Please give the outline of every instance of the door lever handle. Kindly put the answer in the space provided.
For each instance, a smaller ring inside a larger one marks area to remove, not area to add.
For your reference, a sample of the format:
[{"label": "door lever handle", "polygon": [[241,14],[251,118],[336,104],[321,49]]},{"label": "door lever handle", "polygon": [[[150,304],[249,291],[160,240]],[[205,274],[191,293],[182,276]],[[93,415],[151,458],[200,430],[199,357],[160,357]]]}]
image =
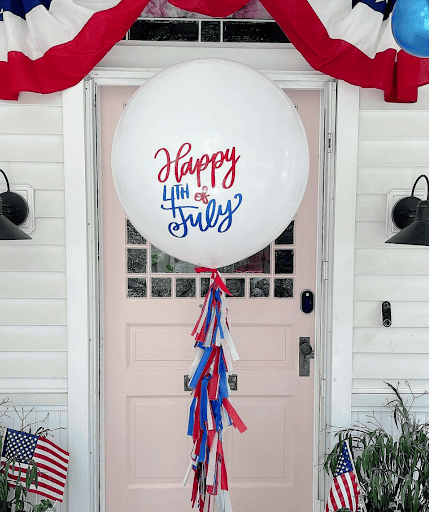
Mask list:
[{"label": "door lever handle", "polygon": [[299,376],[310,376],[310,359],[314,359],[314,351],[310,344],[310,337],[299,337]]}]

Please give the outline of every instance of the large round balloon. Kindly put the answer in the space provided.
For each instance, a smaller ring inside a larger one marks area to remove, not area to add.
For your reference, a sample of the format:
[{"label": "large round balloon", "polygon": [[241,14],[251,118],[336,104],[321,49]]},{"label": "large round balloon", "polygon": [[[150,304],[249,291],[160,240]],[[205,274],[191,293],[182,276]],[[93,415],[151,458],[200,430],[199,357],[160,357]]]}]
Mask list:
[{"label": "large round balloon", "polygon": [[257,252],[267,245],[285,229],[295,214],[305,191],[308,174],[308,148],[305,131],[295,108],[285,93],[268,78],[251,68],[233,61],[213,59],[186,61],[164,70],[140,87],[127,104],[116,129],[112,150],[112,167],[114,183],[121,203],[131,222],[149,241],[160,249],[182,260],[206,267],[216,268],[236,262]]},{"label": "large round balloon", "polygon": [[392,15],[392,32],[395,39],[398,44],[403,50],[412,55],[419,57],[429,57],[429,0],[397,0],[394,7]]}]

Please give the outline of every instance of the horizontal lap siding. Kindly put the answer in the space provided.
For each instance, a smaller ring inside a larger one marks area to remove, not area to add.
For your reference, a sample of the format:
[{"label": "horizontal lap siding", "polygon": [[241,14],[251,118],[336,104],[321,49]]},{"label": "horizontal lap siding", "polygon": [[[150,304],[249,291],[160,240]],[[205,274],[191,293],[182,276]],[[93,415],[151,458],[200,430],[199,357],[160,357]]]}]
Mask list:
[{"label": "horizontal lap siding", "polygon": [[10,325],[6,326],[0,325],[0,331],[1,347],[3,351],[17,352],[18,351],[28,351],[29,347],[34,351],[58,351],[67,352],[67,328],[63,325],[42,325],[32,326],[30,330],[26,325]]},{"label": "horizontal lap siding", "polygon": [[[64,183],[61,94],[42,95],[23,93],[18,102],[0,101],[0,168],[4,170],[12,185],[28,185],[34,189],[35,230],[31,233],[32,241],[5,241],[0,243],[0,364],[2,371],[0,378],[1,396],[9,396],[14,402],[18,401],[22,404],[41,404],[48,409],[67,402],[67,342]],[[0,190],[4,190],[5,186],[1,178]]]},{"label": "horizontal lap siding", "polygon": [[[420,89],[418,104],[390,104],[384,102],[382,94],[375,90],[361,90],[360,101],[358,171],[356,208],[354,315],[353,368],[353,419],[361,419],[376,404],[381,404],[386,388],[384,381],[395,382],[408,380],[416,391],[429,387],[429,248],[421,247],[387,245],[386,222],[387,194],[392,190],[411,190],[414,181],[421,174],[429,174],[429,87]],[[381,301],[391,301],[392,315],[392,326],[388,329],[381,325]],[[423,181],[418,188],[425,189]]]},{"label": "horizontal lap siding", "polygon": [[[0,243],[0,366],[2,370],[0,378],[0,398],[8,397],[20,414],[29,414],[28,421],[45,421],[46,427],[54,429],[54,442],[67,450],[67,343],[64,184],[61,94],[43,95],[23,93],[18,102],[0,101],[0,168],[4,170],[12,185],[28,185],[34,189],[35,230],[31,233],[32,241],[4,241]],[[4,423],[8,426],[19,428],[19,418],[11,411]],[[65,502],[56,506],[58,512],[67,512],[67,496]],[[4,190],[4,183],[0,178],[0,191]]]},{"label": "horizontal lap siding", "polygon": [[15,298],[30,298],[35,299],[58,298],[62,299],[66,297],[66,280],[64,272],[0,272],[0,299]]},{"label": "horizontal lap siding", "polygon": [[[378,395],[354,395],[353,406],[353,412],[352,419],[354,423],[366,424],[370,422],[373,429],[375,422],[389,432],[398,433],[392,413],[386,405],[388,401],[392,400],[392,395],[381,393]],[[423,396],[417,397],[414,401],[407,388],[404,386],[399,389],[407,406],[409,406],[413,403],[411,410],[416,419],[422,423],[429,422],[429,405],[427,396]]]}]

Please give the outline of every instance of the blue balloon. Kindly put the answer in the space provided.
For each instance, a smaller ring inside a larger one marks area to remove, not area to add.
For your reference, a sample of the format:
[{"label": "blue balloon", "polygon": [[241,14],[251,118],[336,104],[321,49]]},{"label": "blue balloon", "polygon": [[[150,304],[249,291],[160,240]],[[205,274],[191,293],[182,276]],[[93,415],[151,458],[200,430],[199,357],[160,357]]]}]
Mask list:
[{"label": "blue balloon", "polygon": [[391,20],[393,36],[400,47],[406,52],[414,56],[421,57],[429,57],[429,0],[397,0],[394,7]]}]

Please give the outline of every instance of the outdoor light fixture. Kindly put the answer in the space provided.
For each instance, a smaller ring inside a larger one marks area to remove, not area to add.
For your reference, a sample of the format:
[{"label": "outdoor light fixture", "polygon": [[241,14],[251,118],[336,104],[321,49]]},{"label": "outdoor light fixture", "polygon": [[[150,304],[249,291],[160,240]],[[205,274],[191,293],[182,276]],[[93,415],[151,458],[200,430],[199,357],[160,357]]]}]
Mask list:
[{"label": "outdoor light fixture", "polygon": [[[386,241],[386,243],[414,245],[429,245],[429,178],[425,175],[420,175],[415,182],[411,191],[411,195],[400,200],[394,205],[392,212],[392,217],[394,224],[402,230]],[[417,183],[421,178],[425,178],[427,185],[427,196],[426,201],[414,196],[415,187]]]},{"label": "outdoor light fixture", "polygon": [[26,200],[19,194],[10,191],[10,187],[8,179],[5,173],[0,169],[6,181],[7,187],[7,191],[0,194],[0,240],[15,240],[32,239],[29,235],[25,233],[19,228],[17,226],[23,223],[27,219],[29,210]]}]

